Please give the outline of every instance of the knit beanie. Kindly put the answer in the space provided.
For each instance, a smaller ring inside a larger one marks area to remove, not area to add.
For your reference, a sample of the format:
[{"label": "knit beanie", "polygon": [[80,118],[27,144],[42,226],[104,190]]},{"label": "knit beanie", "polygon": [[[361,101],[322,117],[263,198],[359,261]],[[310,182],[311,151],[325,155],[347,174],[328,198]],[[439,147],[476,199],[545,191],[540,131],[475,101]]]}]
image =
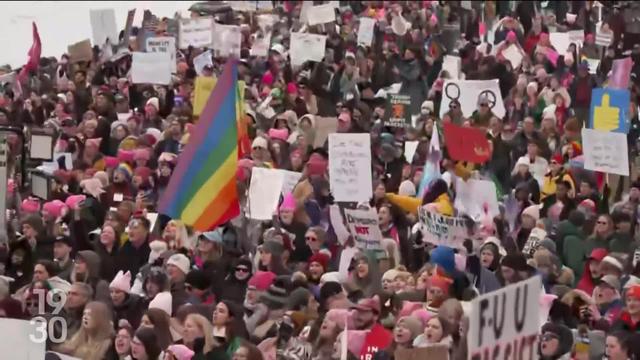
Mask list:
[{"label": "knit beanie", "polygon": [[183,254],[179,253],[173,255],[167,260],[166,265],[173,265],[175,266],[186,275],[189,271],[190,267],[190,261],[188,257]]},{"label": "knit beanie", "polygon": [[45,212],[53,218],[58,218],[62,216],[67,208],[67,207],[63,201],[57,199],[49,202],[46,202],[43,206],[43,212]]},{"label": "knit beanie", "polygon": [[125,274],[121,269],[115,276],[110,284],[109,289],[116,289],[124,292],[129,293],[131,289],[131,274],[128,270]]},{"label": "knit beanie", "polygon": [[208,289],[211,285],[211,281],[207,273],[201,270],[194,269],[189,272],[186,276],[185,280],[185,284],[190,284],[194,288],[200,290],[204,290]]},{"label": "knit beanie", "polygon": [[397,321],[396,326],[401,326],[407,329],[411,332],[412,337],[411,338],[412,340],[424,331],[424,327],[420,319],[414,317],[408,316],[404,316],[406,317],[402,317]]},{"label": "knit beanie", "polygon": [[248,288],[252,288],[258,291],[266,291],[273,282],[275,280],[276,276],[274,273],[266,271],[257,271],[250,279],[248,282]]},{"label": "knit beanie", "polygon": [[195,353],[190,349],[186,346],[181,344],[174,344],[176,345],[171,345],[167,348],[167,352],[171,353],[178,360],[191,360],[193,357]]},{"label": "knit beanie", "polygon": [[167,291],[164,291],[157,294],[154,298],[149,304],[148,309],[156,308],[164,311],[167,315],[172,316],[172,297],[171,293]]}]

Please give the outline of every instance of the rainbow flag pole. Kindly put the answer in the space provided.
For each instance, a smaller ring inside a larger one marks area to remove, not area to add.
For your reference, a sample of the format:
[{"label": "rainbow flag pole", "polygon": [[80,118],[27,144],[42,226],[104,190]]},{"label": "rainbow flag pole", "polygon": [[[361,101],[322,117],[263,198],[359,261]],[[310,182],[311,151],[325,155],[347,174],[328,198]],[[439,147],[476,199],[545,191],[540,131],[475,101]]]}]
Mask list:
[{"label": "rainbow flag pole", "polygon": [[210,94],[188,143],[179,157],[177,166],[172,175],[167,188],[159,202],[159,212],[175,219],[180,219],[198,231],[209,231],[240,214],[240,208],[237,194],[235,177],[238,159],[237,90],[237,65],[235,61],[228,61],[214,89]]}]

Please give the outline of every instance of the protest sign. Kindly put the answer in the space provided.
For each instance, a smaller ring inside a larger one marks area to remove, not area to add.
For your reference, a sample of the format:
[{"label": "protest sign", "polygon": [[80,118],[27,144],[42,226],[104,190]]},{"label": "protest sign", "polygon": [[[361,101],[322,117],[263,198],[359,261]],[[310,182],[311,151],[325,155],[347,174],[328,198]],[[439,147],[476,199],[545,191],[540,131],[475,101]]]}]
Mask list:
[{"label": "protest sign", "polygon": [[181,49],[185,49],[191,46],[198,48],[203,47],[208,47],[212,46],[213,38],[213,18],[209,17],[200,17],[202,18],[188,19],[180,19],[179,28],[179,46]]},{"label": "protest sign", "polygon": [[295,32],[291,33],[290,56],[292,65],[297,66],[302,64],[307,61],[321,62],[325,56],[326,36],[313,34]]},{"label": "protest sign", "polygon": [[194,66],[195,71],[198,76],[201,76],[205,67],[208,66],[213,67],[213,65],[212,54],[210,50],[207,50],[194,58],[193,60]]},{"label": "protest sign", "polygon": [[340,258],[339,263],[338,272],[342,281],[342,279],[349,279],[349,268],[354,255],[358,252],[358,248],[354,247],[345,247],[340,254]]},{"label": "protest sign", "polygon": [[270,220],[274,214],[279,202],[283,183],[283,177],[281,172],[273,169],[254,167],[252,170],[249,192],[249,218],[259,220]]},{"label": "protest sign", "polygon": [[598,73],[597,72],[598,67],[600,63],[600,61],[599,59],[595,59],[585,58],[582,60],[585,61],[588,63],[589,67],[589,73],[594,74]]},{"label": "protest sign", "polygon": [[[49,340],[48,335],[48,329],[54,326],[49,327],[43,317],[39,316],[31,320],[21,320],[2,317],[2,327],[0,327],[0,335],[2,339],[0,342],[0,354],[17,354],[14,356],[10,356],[11,359],[21,359],[28,360],[45,359],[46,344]],[[53,333],[51,330],[51,337],[57,337]],[[19,348],[19,354],[15,353]],[[59,321],[48,323],[54,324]],[[60,340],[65,341],[62,337]],[[62,325],[66,325],[63,321]]]},{"label": "protest sign", "polygon": [[277,169],[282,174],[283,178],[283,182],[281,192],[283,196],[290,192],[292,192],[295,187],[299,181],[302,175],[300,172],[296,172],[287,170]]},{"label": "protest sign", "polygon": [[590,108],[589,128],[604,131],[611,131],[623,133],[628,133],[627,113],[629,108],[630,100],[630,94],[628,90],[624,89],[598,88],[593,88],[592,93]]},{"label": "protest sign", "polygon": [[603,30],[601,24],[600,26],[596,25],[596,29],[595,44],[599,46],[607,47],[610,46],[613,41],[614,37],[613,31],[609,30]]},{"label": "protest sign", "polygon": [[308,22],[308,14],[310,10],[313,6],[314,5],[312,1],[303,1],[302,4],[300,11],[300,15],[299,19],[301,24],[307,24]]},{"label": "protest sign", "polygon": [[419,141],[415,140],[417,141],[405,141],[404,148],[404,154],[406,161],[410,163],[411,164],[419,144]]},{"label": "protest sign", "polygon": [[460,79],[461,71],[461,59],[459,56],[445,55],[442,66],[442,70],[446,70],[449,75],[450,75],[452,79]]},{"label": "protest sign", "polygon": [[344,220],[341,214],[340,206],[337,204],[331,204],[329,211],[329,216],[331,225],[338,240],[341,245],[344,245],[348,239],[350,235],[348,230],[345,225]]},{"label": "protest sign", "polygon": [[497,79],[487,80],[465,80],[447,79],[443,86],[442,97],[440,109],[440,119],[449,109],[449,103],[453,100],[457,100],[460,102],[462,111],[465,117],[471,117],[474,111],[478,110],[478,100],[481,95],[488,97],[490,107],[493,113],[499,117],[503,117],[506,113],[499,86],[499,82]]},{"label": "protest sign", "polygon": [[257,22],[260,29],[263,33],[268,33],[272,32],[273,26],[277,23],[278,23],[280,19],[278,15],[274,14],[262,14],[257,16]]},{"label": "protest sign", "polygon": [[384,117],[384,126],[404,128],[410,126],[411,126],[411,113],[410,109],[411,103],[411,98],[409,95],[399,94],[388,94]]},{"label": "protest sign", "polygon": [[445,142],[450,156],[453,160],[464,161],[475,163],[483,163],[489,160],[491,153],[489,142],[486,137],[484,131],[478,128],[459,126],[447,121],[443,126]]},{"label": "protest sign", "polygon": [[118,29],[116,24],[115,13],[114,9],[92,9],[90,12],[90,20],[92,31],[94,45],[102,46],[108,38],[111,44],[117,44],[118,40]]},{"label": "protest sign", "polygon": [[625,57],[627,58],[613,60],[611,75],[609,79],[608,87],[612,88],[621,89],[628,89],[630,78],[631,69],[633,65],[633,63],[630,57]]},{"label": "protest sign", "polygon": [[502,55],[508,60],[509,60],[513,68],[516,69],[522,64],[523,56],[518,47],[514,44],[512,44],[504,50],[502,51]]},{"label": "protest sign", "polygon": [[90,39],[86,39],[84,40],[68,46],[67,52],[69,55],[70,61],[73,63],[85,61],[91,61],[93,58],[93,54]]},{"label": "protest sign", "polygon": [[381,241],[383,237],[379,225],[378,215],[375,209],[365,210],[354,210],[346,209],[344,210],[347,225],[358,249],[365,250],[377,250],[381,249]]},{"label": "protest sign", "polygon": [[511,359],[517,353],[517,359],[530,360],[538,358],[537,340],[540,327],[539,318],[540,307],[539,302],[542,286],[540,276],[535,276],[531,278],[478,297],[471,302],[471,308],[468,335],[468,358],[474,360],[486,359],[488,354],[490,359]]},{"label": "protest sign", "polygon": [[568,34],[570,43],[574,43],[581,47],[585,37],[584,32],[584,30],[572,30],[567,32]]},{"label": "protest sign", "polygon": [[213,30],[213,42],[212,47],[217,57],[233,57],[240,58],[241,34],[240,27],[235,25],[224,25],[215,23]]},{"label": "protest sign", "polygon": [[306,15],[307,17],[308,24],[312,26],[315,25],[323,24],[335,21],[336,14],[334,6],[331,4],[324,4],[322,5],[312,6],[308,11]]},{"label": "protest sign", "polygon": [[168,85],[171,80],[171,61],[169,53],[150,53],[134,52],[132,58],[131,74],[132,82],[135,84],[159,84]]},{"label": "protest sign", "polygon": [[200,76],[196,78],[194,88],[193,115],[199,116],[203,109],[211,93],[215,87],[217,80],[216,78]]},{"label": "protest sign", "polygon": [[257,56],[264,57],[268,56],[268,52],[270,48],[271,37],[271,33],[265,34],[259,31],[256,35],[253,41],[250,51],[250,56]]},{"label": "protest sign", "polygon": [[373,39],[375,24],[375,20],[371,18],[363,17],[359,20],[358,34],[357,37],[357,43],[360,45],[371,46]]},{"label": "protest sign", "polygon": [[614,132],[608,132],[584,128],[582,130],[582,137],[584,153],[584,169],[621,175],[629,177],[628,148],[627,138],[626,134]]},{"label": "protest sign", "polygon": [[424,241],[437,245],[446,245],[455,248],[459,248],[463,246],[464,239],[468,238],[467,232],[466,221],[463,217],[455,217],[445,216],[421,206],[418,210],[419,219],[422,226]]},{"label": "protest sign", "polygon": [[330,187],[333,195],[336,201],[352,202],[368,201],[372,195],[372,184],[371,161],[370,134],[342,134],[334,133],[329,135],[329,169]]},{"label": "protest sign", "polygon": [[315,130],[315,134],[313,140],[313,148],[323,147],[329,135],[336,132],[337,130],[338,121],[336,117],[315,117],[315,122],[314,126]]},{"label": "protest sign", "polygon": [[146,39],[146,52],[155,52],[166,53],[170,55],[171,67],[171,72],[176,74],[176,46],[174,37],[154,37]]},{"label": "protest sign", "polygon": [[495,184],[490,180],[470,179],[465,181],[461,178],[457,178],[455,184],[456,196],[454,204],[459,213],[465,213],[478,222],[485,214],[485,208],[486,206],[488,216],[492,218],[499,215],[499,208]]},{"label": "protest sign", "polygon": [[570,35],[569,33],[554,32],[549,34],[549,39],[551,44],[555,49],[559,53],[563,53],[567,52],[570,44],[571,44]]}]

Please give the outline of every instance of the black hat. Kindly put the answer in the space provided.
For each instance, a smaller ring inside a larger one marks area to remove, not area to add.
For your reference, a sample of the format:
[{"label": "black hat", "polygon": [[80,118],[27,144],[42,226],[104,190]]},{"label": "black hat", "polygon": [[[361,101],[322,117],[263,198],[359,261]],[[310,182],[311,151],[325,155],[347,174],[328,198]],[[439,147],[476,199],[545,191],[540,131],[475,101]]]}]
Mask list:
[{"label": "black hat", "polygon": [[284,308],[286,303],[288,302],[287,297],[287,292],[285,284],[279,279],[276,279],[276,281],[268,288],[267,292],[260,297],[260,301],[264,303],[271,309],[280,309]]},{"label": "black hat", "polygon": [[343,292],[343,289],[341,284],[337,282],[330,282],[332,281],[324,283],[320,289],[319,299],[318,299],[320,304],[323,304],[328,299],[333,296],[334,296]]},{"label": "black hat", "polygon": [[185,284],[191,285],[194,289],[204,290],[208,289],[211,285],[211,280],[207,273],[201,270],[191,270],[186,276],[185,280]]},{"label": "black hat", "polygon": [[65,244],[69,246],[69,247],[73,247],[73,243],[70,237],[66,236],[59,236],[57,237],[56,237],[54,242],[60,242]]},{"label": "black hat", "polygon": [[525,255],[521,253],[517,253],[513,254],[509,254],[503,257],[500,264],[503,266],[510,268],[516,271],[529,271],[534,270],[527,262]]}]

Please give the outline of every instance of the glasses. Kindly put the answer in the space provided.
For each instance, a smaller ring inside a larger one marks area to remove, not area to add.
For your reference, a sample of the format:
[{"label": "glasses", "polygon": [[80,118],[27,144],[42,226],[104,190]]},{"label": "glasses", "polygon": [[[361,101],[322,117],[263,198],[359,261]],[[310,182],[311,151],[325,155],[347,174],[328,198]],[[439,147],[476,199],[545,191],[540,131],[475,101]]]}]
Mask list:
[{"label": "glasses", "polygon": [[247,268],[241,267],[237,267],[235,270],[235,271],[240,272],[245,272],[245,273],[249,272],[249,269]]},{"label": "glasses", "polygon": [[309,241],[313,241],[313,242],[317,241],[317,238],[315,237],[307,236],[306,235],[305,240]]}]

